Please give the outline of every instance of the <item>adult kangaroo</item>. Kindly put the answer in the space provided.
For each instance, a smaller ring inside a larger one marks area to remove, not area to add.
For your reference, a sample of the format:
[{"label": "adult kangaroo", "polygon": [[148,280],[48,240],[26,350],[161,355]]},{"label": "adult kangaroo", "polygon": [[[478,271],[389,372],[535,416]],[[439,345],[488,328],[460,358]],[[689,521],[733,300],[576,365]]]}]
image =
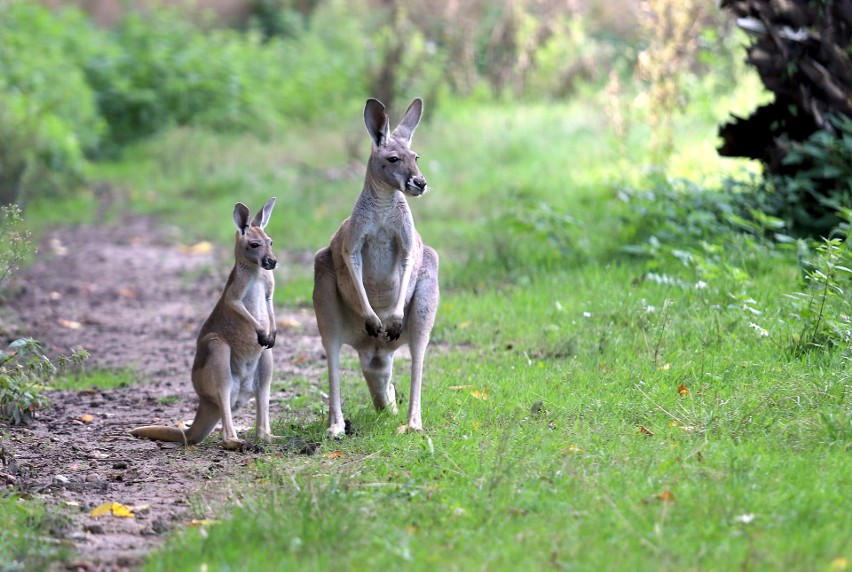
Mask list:
[{"label": "adult kangaroo", "polygon": [[432,248],[424,245],[416,229],[405,195],[418,197],[427,191],[427,183],[417,164],[417,155],[410,147],[412,136],[421,119],[423,108],[420,98],[412,102],[398,126],[391,132],[383,103],[368,98],[364,112],[365,125],[372,140],[372,151],[368,161],[364,185],[351,213],[332,237],[330,246],[322,249],[315,256],[313,302],[319,329],[327,358],[329,389],[329,436],[340,439],[345,433],[339,381],[339,355],[342,344],[348,344],[358,352],[362,371],[377,411],[385,409],[397,415],[395,388],[391,382],[394,353],[401,346],[408,343],[411,356],[411,383],[407,428],[421,432],[421,392],[423,361],[439,302],[438,255]]},{"label": "adult kangaroo", "polygon": [[253,396],[256,401],[256,435],[259,440],[268,441],[272,438],[269,420],[269,398],[273,364],[271,349],[274,345],[277,331],[272,302],[274,283],[273,272],[277,261],[271,249],[272,241],[264,231],[276,200],[271,197],[252,220],[248,208],[240,202],[235,205],[233,216],[237,230],[235,234],[235,263],[220,298],[199,332],[191,379],[200,400],[192,425],[187,429],[159,426],[144,426],[132,430],[131,435],[158,440],[194,444],[204,439],[222,419],[222,444],[225,449],[238,450],[244,448],[245,442],[238,439],[233,423],[232,413],[237,411]]}]

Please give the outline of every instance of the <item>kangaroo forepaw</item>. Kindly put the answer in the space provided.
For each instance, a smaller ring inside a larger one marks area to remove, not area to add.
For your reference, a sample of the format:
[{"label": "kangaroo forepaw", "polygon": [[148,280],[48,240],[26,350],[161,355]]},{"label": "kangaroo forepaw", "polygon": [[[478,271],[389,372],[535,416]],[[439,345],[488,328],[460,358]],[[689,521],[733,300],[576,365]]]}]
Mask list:
[{"label": "kangaroo forepaw", "polygon": [[378,337],[383,333],[383,328],[381,322],[377,316],[370,316],[365,319],[365,327],[368,334],[372,337]]},{"label": "kangaroo forepaw", "polygon": [[385,324],[384,329],[387,337],[389,341],[395,341],[400,337],[403,326],[403,317],[394,315],[389,318]]},{"label": "kangaroo forepaw", "polygon": [[267,348],[271,348],[275,345],[275,341],[277,332],[273,330],[273,331],[268,334],[264,332],[260,331],[257,332],[257,339],[259,344]]}]

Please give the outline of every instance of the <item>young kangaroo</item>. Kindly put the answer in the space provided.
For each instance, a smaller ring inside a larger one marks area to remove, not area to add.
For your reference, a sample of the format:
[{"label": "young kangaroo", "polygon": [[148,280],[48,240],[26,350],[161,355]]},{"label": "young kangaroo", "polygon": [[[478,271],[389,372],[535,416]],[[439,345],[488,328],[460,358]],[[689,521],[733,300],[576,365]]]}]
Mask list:
[{"label": "young kangaroo", "polygon": [[237,229],[235,236],[235,263],[219,300],[199,332],[191,379],[200,401],[192,426],[185,430],[162,426],[148,426],[132,429],[131,435],[158,440],[194,444],[204,439],[221,419],[223,424],[222,443],[225,449],[242,449],[245,443],[237,437],[231,416],[253,396],[256,400],[256,437],[267,442],[272,438],[269,423],[269,396],[273,362],[271,349],[274,345],[277,331],[272,302],[274,283],[272,270],[278,263],[271,250],[272,241],[263,230],[269,220],[275,201],[271,197],[251,221],[248,207],[239,202],[235,206],[233,216]]},{"label": "young kangaroo", "polygon": [[423,360],[439,302],[438,257],[435,251],[422,243],[404,195],[419,196],[427,191],[426,181],[416,163],[418,156],[410,147],[411,138],[422,116],[423,105],[421,99],[415,99],[394,131],[389,133],[389,120],[383,105],[375,99],[368,99],[364,112],[365,125],[373,143],[363,187],[351,214],[332,237],[330,245],[316,253],[313,303],[328,365],[330,416],[328,434],[338,439],[344,435],[339,378],[339,352],[343,343],[352,346],[359,354],[361,367],[375,407],[397,413],[395,393],[391,380],[394,353],[401,345],[408,344],[412,358],[408,429],[422,431],[420,398]]}]

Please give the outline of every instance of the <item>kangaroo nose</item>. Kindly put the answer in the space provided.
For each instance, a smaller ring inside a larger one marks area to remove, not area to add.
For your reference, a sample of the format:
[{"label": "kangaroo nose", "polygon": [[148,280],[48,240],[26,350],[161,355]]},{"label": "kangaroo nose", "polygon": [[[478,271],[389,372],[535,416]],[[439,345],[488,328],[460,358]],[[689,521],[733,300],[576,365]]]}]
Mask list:
[{"label": "kangaroo nose", "polygon": [[415,186],[422,190],[426,187],[427,183],[426,182],[425,177],[419,176],[421,177],[414,177],[412,181]]},{"label": "kangaroo nose", "polygon": [[275,268],[277,264],[277,260],[275,258],[269,257],[264,257],[262,261],[262,265],[264,269],[270,270]]}]

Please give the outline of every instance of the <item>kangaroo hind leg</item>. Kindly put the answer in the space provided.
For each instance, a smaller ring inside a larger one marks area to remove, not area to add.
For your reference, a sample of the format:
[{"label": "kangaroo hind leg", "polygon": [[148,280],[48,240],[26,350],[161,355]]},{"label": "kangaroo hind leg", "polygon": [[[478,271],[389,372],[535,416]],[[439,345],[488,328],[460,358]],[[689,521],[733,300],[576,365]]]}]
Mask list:
[{"label": "kangaroo hind leg", "polygon": [[271,350],[267,349],[262,352],[257,364],[256,375],[256,389],[255,393],[256,419],[256,438],[260,441],[268,443],[275,437],[271,433],[269,413],[269,407],[270,389],[272,374],[272,359]]},{"label": "kangaroo hind leg", "polygon": [[408,424],[409,428],[416,431],[422,431],[421,403],[422,374],[424,358],[434,323],[439,301],[438,266],[438,257],[436,252],[428,246],[424,246],[422,267],[408,311],[409,347],[412,359],[411,366],[411,379]]}]

